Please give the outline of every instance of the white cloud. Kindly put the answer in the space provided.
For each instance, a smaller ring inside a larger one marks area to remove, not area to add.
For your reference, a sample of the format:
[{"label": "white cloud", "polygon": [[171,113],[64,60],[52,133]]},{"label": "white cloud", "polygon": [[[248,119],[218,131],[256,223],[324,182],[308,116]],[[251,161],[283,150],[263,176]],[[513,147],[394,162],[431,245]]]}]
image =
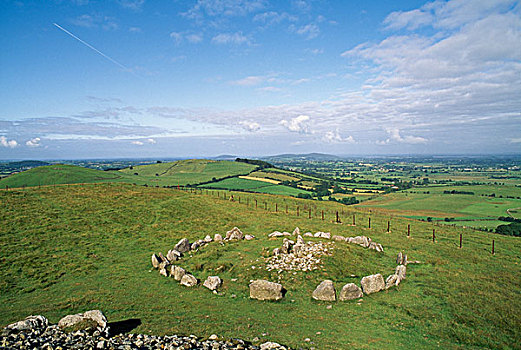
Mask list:
[{"label": "white cloud", "polygon": [[16,140],[9,140],[4,136],[0,136],[0,145],[4,147],[10,148],[14,148],[18,146],[18,144]]},{"label": "white cloud", "polygon": [[308,122],[310,119],[310,117],[306,115],[300,115],[296,117],[288,121],[289,120],[282,120],[281,119],[280,124],[287,128],[289,131],[301,133],[309,133],[310,131],[309,125]]},{"label": "white cloud", "polygon": [[240,121],[239,124],[246,130],[252,132],[258,131],[260,128],[260,124],[256,122],[248,121]]},{"label": "white cloud", "polygon": [[243,86],[253,86],[258,85],[266,81],[266,77],[264,76],[249,76],[244,78],[230,82],[230,84],[234,85]]},{"label": "white cloud", "polygon": [[139,27],[130,27],[129,30],[129,32],[134,33],[141,33],[142,31],[143,30]]},{"label": "white cloud", "polygon": [[334,131],[327,131],[324,135],[322,139],[326,142],[329,143],[348,143],[352,144],[356,143],[356,142],[352,136],[349,136],[345,138],[340,136],[338,128]]},{"label": "white cloud", "polygon": [[233,44],[237,45],[242,44],[249,44],[250,42],[248,38],[241,33],[243,32],[238,32],[234,33],[222,33],[218,34],[212,38],[212,42],[216,44]]},{"label": "white cloud", "polygon": [[145,144],[141,141],[135,140],[130,142],[132,143],[130,144],[141,146]]},{"label": "white cloud", "polygon": [[187,32],[170,32],[170,37],[174,40],[177,45],[179,45],[186,40],[190,43],[198,43],[203,41],[203,34],[199,33]]},{"label": "white cloud", "polygon": [[298,18],[287,13],[286,12],[280,13],[273,11],[268,11],[270,12],[266,12],[260,13],[258,14],[253,17],[253,21],[256,22],[261,23],[266,27],[281,23],[283,21],[289,21],[293,22],[297,20]]},{"label": "white cloud", "polygon": [[403,137],[400,134],[400,130],[396,128],[391,128],[386,130],[390,137],[383,141],[380,140],[376,142],[377,144],[381,145],[385,145],[390,143],[393,141],[398,143],[415,144],[420,144],[428,142],[429,141],[425,138],[416,136],[410,136],[410,135]]},{"label": "white cloud", "polygon": [[29,147],[38,147],[42,145],[40,143],[41,139],[37,137],[27,141],[26,144]]},{"label": "white cloud", "polygon": [[320,28],[315,24],[311,23],[297,28],[293,25],[290,26],[290,30],[293,31],[298,34],[304,36],[309,40],[314,38],[318,36],[320,32]]},{"label": "white cloud", "polygon": [[147,143],[151,144],[155,144],[157,143],[155,139],[150,138],[146,140],[147,142]]},{"label": "white cloud", "polygon": [[263,9],[266,5],[266,0],[198,0],[196,4],[189,10],[185,13],[182,14],[188,18],[199,19],[206,15],[212,17],[219,16],[232,17],[243,16]]},{"label": "white cloud", "polygon": [[136,11],[142,10],[141,9],[145,2],[145,0],[118,0],[118,2],[122,7]]},{"label": "white cloud", "polygon": [[263,92],[278,92],[282,91],[282,89],[278,87],[272,86],[265,86],[267,87],[263,87],[256,89]]}]

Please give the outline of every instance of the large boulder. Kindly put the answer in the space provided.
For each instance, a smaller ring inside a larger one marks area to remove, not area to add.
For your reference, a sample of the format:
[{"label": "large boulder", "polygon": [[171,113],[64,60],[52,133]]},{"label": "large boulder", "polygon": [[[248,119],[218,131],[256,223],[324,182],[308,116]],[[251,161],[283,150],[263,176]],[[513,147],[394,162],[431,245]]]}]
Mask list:
[{"label": "large boulder", "polygon": [[214,237],[214,241],[217,242],[223,241],[223,238],[221,234],[215,234]]},{"label": "large boulder", "polygon": [[342,236],[337,235],[333,235],[332,238],[333,240],[338,241],[346,241],[346,238]]},{"label": "large boulder", "polygon": [[330,280],[324,280],[319,284],[313,292],[312,295],[313,299],[317,300],[326,301],[336,301],[336,291],[335,291],[333,282]]},{"label": "large boulder", "polygon": [[298,235],[296,240],[296,244],[304,245],[305,243],[305,242],[302,236],[300,235]]},{"label": "large boulder", "polygon": [[190,274],[186,274],[181,278],[180,283],[181,284],[188,287],[192,287],[197,285],[198,283],[197,279],[192,275]]},{"label": "large boulder", "polygon": [[185,269],[179,266],[177,266],[173,265],[171,269],[171,276],[177,281],[181,281],[182,278],[186,273]]},{"label": "large boulder", "polygon": [[246,234],[248,235],[245,235],[244,239],[247,240],[251,240],[255,239],[255,236],[253,235]]},{"label": "large boulder", "polygon": [[171,262],[172,262],[179,260],[181,257],[181,253],[178,251],[174,249],[172,249],[168,251],[166,258]]},{"label": "large boulder", "polygon": [[373,274],[375,275],[371,275],[363,277],[361,281],[361,285],[362,287],[363,293],[368,294],[378,292],[385,288],[385,282],[382,275],[380,274]]},{"label": "large boulder", "polygon": [[293,232],[292,234],[297,236],[300,235],[300,231],[299,227],[296,227]]},{"label": "large boulder", "polygon": [[174,249],[181,253],[184,253],[190,250],[190,244],[187,238],[183,238],[175,245]]},{"label": "large boulder", "polygon": [[275,342],[265,342],[260,345],[260,350],[284,350],[287,348]]},{"label": "large boulder", "polygon": [[155,269],[159,268],[160,263],[164,261],[156,254],[152,254],[151,259],[152,264]]},{"label": "large boulder", "polygon": [[249,284],[250,292],[250,298],[260,300],[278,300],[282,299],[283,295],[283,288],[281,284],[268,281],[264,280],[256,280]]},{"label": "large boulder", "polygon": [[236,227],[234,227],[234,228],[226,233],[225,241],[226,240],[240,240],[244,239],[244,235],[240,229]]},{"label": "large boulder", "polygon": [[339,295],[339,300],[341,301],[345,301],[360,298],[364,295],[361,289],[356,284],[352,283],[346,283],[348,284],[344,285]]},{"label": "large boulder", "polygon": [[213,240],[210,235],[206,235],[204,239],[203,240],[207,243],[209,243],[213,241]]},{"label": "large boulder", "polygon": [[281,237],[285,235],[283,233],[278,231],[275,231],[271,233],[267,236],[270,238],[277,237]]},{"label": "large boulder", "polygon": [[1,335],[5,336],[10,334],[25,331],[23,332],[36,331],[42,331],[46,329],[48,325],[48,320],[44,316],[38,315],[34,316],[32,315],[27,317],[23,320],[10,324],[4,328]]},{"label": "large boulder", "polygon": [[86,312],[72,315],[68,315],[62,318],[58,323],[58,327],[67,332],[73,332],[79,330],[92,330],[98,329],[105,332],[108,330],[107,323],[108,323],[106,318],[100,310],[91,310]]},{"label": "large boulder", "polygon": [[203,286],[213,291],[218,289],[221,285],[222,284],[222,280],[217,276],[209,276],[205,281],[203,284]]}]

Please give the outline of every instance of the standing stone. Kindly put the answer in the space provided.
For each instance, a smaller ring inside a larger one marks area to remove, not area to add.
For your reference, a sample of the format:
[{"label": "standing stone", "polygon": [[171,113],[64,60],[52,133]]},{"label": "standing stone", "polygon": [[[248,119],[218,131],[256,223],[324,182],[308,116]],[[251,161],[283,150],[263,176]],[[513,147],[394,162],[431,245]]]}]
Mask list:
[{"label": "standing stone", "polygon": [[361,282],[363,293],[368,294],[378,292],[385,288],[385,282],[382,275],[380,274],[376,274],[372,275],[366,276],[362,278]]},{"label": "standing stone", "polygon": [[221,285],[222,284],[222,280],[217,276],[209,276],[205,281],[203,284],[203,286],[213,291],[218,289]]},{"label": "standing stone", "polygon": [[215,234],[214,237],[214,241],[217,242],[222,241],[223,239],[222,235],[218,234]]},{"label": "standing stone", "polygon": [[297,236],[300,235],[300,231],[299,227],[296,227],[293,232],[292,234]]},{"label": "standing stone", "polygon": [[[91,310],[86,312],[72,315],[68,315],[62,318],[58,323],[58,327],[62,329],[68,328],[72,328],[75,330],[85,329],[90,328],[92,324],[94,324],[104,330],[108,329],[107,328],[107,319],[100,310]],[[84,321],[91,321],[90,323]]]},{"label": "standing stone", "polygon": [[180,253],[184,253],[190,250],[190,244],[187,238],[183,238],[178,242],[174,248],[176,250],[180,252]]},{"label": "standing stone", "polygon": [[320,237],[323,238],[327,239],[331,239],[331,233],[329,232],[321,232]]},{"label": "standing stone", "polygon": [[256,236],[250,235],[245,235],[244,239],[247,240],[253,240],[255,237]]},{"label": "standing stone", "polygon": [[179,260],[181,257],[181,253],[178,251],[174,249],[170,249],[172,250],[169,250],[166,257],[171,262]]},{"label": "standing stone", "polygon": [[295,256],[300,257],[302,255],[304,246],[303,244],[296,244],[292,247],[292,251]]},{"label": "standing stone", "polygon": [[337,235],[333,235],[332,238],[333,240],[338,241],[345,241],[346,239],[345,237]]},{"label": "standing stone", "polygon": [[400,265],[396,267],[395,273],[398,277],[400,280],[400,281],[405,279],[406,277],[406,266],[404,265]]},{"label": "standing stone", "polygon": [[168,264],[168,259],[164,256],[162,252],[159,252],[158,255],[160,259],[161,257],[162,262],[167,262]]},{"label": "standing stone", "polygon": [[339,296],[339,300],[342,301],[350,300],[360,298],[364,295],[362,291],[356,284],[352,283],[346,283],[348,284],[344,285],[341,291]]},{"label": "standing stone", "polygon": [[153,267],[157,269],[162,261],[162,260],[158,255],[154,254],[153,253],[151,259]]},{"label": "standing stone", "polygon": [[397,256],[396,261],[396,263],[397,265],[401,265],[403,262],[403,253],[400,251]]},{"label": "standing stone", "polygon": [[335,291],[333,282],[330,280],[324,280],[319,284],[313,292],[312,295],[313,299],[317,300],[326,301],[336,301],[336,291]]},{"label": "standing stone", "polygon": [[289,254],[293,245],[294,245],[294,242],[286,238],[284,238],[283,243],[281,248],[281,252],[285,254]]},{"label": "standing stone", "polygon": [[278,255],[281,253],[280,248],[274,248],[273,251],[273,255],[277,256]]},{"label": "standing stone", "polygon": [[165,265],[167,266],[164,266],[159,269],[159,273],[164,276],[167,277],[169,276],[168,267],[170,265]]},{"label": "standing stone", "polygon": [[296,244],[299,244],[304,245],[305,243],[305,242],[302,236],[300,235],[298,235],[296,240]]},{"label": "standing stone", "polygon": [[244,239],[244,235],[240,229],[236,227],[234,227],[234,228],[226,233],[226,235],[225,239],[228,240],[232,240],[237,239],[235,240],[240,240]]},{"label": "standing stone", "polygon": [[213,241],[210,235],[206,235],[204,239],[205,242],[208,243],[209,243]]},{"label": "standing stone", "polygon": [[388,276],[388,277],[385,282],[385,289],[388,289],[393,286],[397,286],[400,282],[400,280],[396,274],[395,274]]},{"label": "standing stone", "polygon": [[195,249],[199,248],[200,245],[196,242],[192,243],[190,246],[190,250],[197,250]]},{"label": "standing stone", "polygon": [[267,281],[265,280],[255,280],[249,285],[250,291],[250,298],[260,300],[279,300],[283,298],[282,292],[283,288],[281,284]]},{"label": "standing stone", "polygon": [[198,282],[196,278],[192,275],[190,274],[184,274],[179,283],[185,286],[190,287],[196,286]]},{"label": "standing stone", "polygon": [[309,237],[313,237],[313,234],[311,232],[307,232],[302,236]]},{"label": "standing stone", "polygon": [[174,266],[172,276],[173,274],[173,278],[177,281],[180,281],[185,274],[186,274],[186,270],[183,268],[179,266]]}]

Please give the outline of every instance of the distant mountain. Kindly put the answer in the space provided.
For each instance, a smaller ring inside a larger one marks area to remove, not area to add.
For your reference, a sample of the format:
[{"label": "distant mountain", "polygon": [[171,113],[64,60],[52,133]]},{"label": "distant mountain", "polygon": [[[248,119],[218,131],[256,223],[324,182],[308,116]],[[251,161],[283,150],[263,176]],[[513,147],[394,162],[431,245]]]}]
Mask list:
[{"label": "distant mountain", "polygon": [[284,154],[272,156],[262,157],[262,159],[273,160],[315,160],[320,161],[335,160],[339,160],[344,158],[334,155],[319,153],[310,153],[308,154]]},{"label": "distant mountain", "polygon": [[234,160],[239,157],[235,155],[220,155],[216,157],[214,157],[211,159],[218,160]]}]

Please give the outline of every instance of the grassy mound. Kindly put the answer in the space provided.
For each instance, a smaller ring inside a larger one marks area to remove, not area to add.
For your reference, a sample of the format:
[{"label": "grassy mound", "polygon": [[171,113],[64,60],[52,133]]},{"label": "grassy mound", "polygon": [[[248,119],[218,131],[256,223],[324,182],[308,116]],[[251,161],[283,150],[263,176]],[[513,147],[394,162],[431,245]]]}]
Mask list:
[{"label": "grassy mound", "polygon": [[[269,339],[296,347],[315,347],[321,349],[366,348],[517,348],[521,337],[521,278],[521,240],[460,228],[436,227],[436,244],[431,241],[433,225],[401,218],[391,218],[391,233],[386,233],[388,217],[370,211],[342,212],[346,208],[331,202],[315,202],[261,194],[242,194],[241,202],[228,200],[229,196],[210,191],[191,193],[168,189],[116,184],[94,184],[88,185],[47,187],[0,192],[2,204],[0,211],[0,326],[19,320],[31,314],[43,314],[56,323],[63,315],[101,308],[110,321],[138,318],[143,322],[134,332],[161,334],[176,333],[208,336],[213,333],[228,337]],[[283,300],[274,303],[249,300],[248,283],[255,278],[278,279],[278,274],[263,269],[262,252],[280,245],[282,240],[269,240],[266,235],[275,230],[291,230],[298,225],[303,232],[327,231],[344,236],[367,235],[384,246],[384,254],[343,243],[336,243],[331,257],[324,258],[323,268],[312,272],[283,273],[281,280],[288,292]],[[150,256],[153,252],[165,252],[184,237],[194,240],[218,233],[222,234],[236,225],[245,233],[257,236],[256,240],[228,243],[223,246],[213,243],[178,263],[203,281],[208,275],[219,275],[224,281],[221,295],[214,295],[201,286],[192,289],[184,287],[151,269]],[[396,254],[401,250],[422,263],[410,265],[407,270],[407,279],[397,288],[363,297],[363,301],[327,303],[311,300],[311,292],[322,279],[333,279],[338,292],[347,281],[359,284],[361,276],[374,273],[391,274]],[[335,224],[332,219],[337,210],[344,224]],[[496,255],[489,254],[492,238],[496,244]],[[463,234],[463,249],[458,249],[459,233]],[[356,214],[357,226],[350,226],[352,213]],[[411,238],[405,236],[407,224],[411,224]],[[300,216],[296,217],[296,206],[300,207]],[[308,218],[308,209],[312,209],[312,219]],[[366,228],[370,216],[372,229]],[[319,215],[324,209],[325,221]]]}]

